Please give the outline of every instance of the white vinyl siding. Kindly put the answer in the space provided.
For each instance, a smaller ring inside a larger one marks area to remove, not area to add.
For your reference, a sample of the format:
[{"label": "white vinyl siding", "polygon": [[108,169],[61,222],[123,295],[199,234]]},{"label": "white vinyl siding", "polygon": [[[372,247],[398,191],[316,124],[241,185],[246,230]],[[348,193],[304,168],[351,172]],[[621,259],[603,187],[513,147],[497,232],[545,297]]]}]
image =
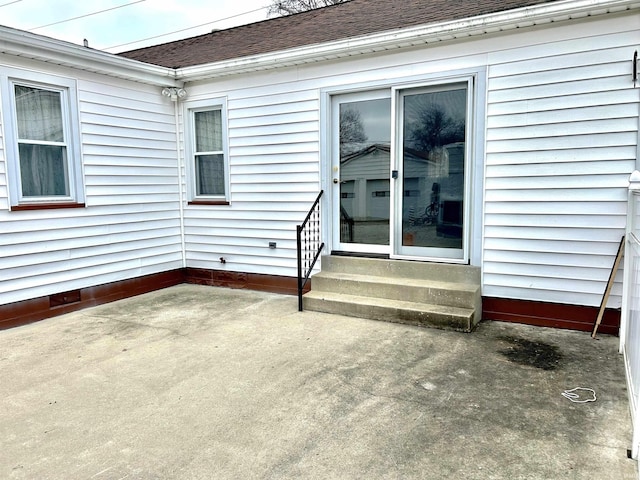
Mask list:
[{"label": "white vinyl siding", "polygon": [[[295,91],[295,87],[288,93],[269,93],[269,88],[230,92],[227,105],[229,153],[230,207],[189,206],[185,211],[186,249],[188,266],[254,273],[295,276],[295,226],[301,222],[319,190],[319,121],[318,91]],[[276,242],[277,249],[269,249],[269,242]],[[227,261],[224,265],[219,261],[221,256]]]},{"label": "white vinyl siding", "polygon": [[[632,89],[630,65],[633,52],[640,44],[637,14],[553,23],[546,27],[527,29],[300,66],[219,78],[185,85],[188,96],[182,102],[209,102],[225,98],[227,118],[228,205],[189,205],[189,193],[182,199],[187,267],[295,277],[296,273],[295,232],[322,186],[330,188],[327,92],[337,94],[425,83],[425,79],[446,78],[456,72],[482,72],[478,84],[487,86],[486,99],[473,106],[487,115],[474,123],[476,138],[483,139],[474,151],[474,210],[471,242],[472,264],[482,266],[484,296],[589,305],[599,304],[625,223],[627,179],[635,167],[638,137],[638,88]],[[177,152],[174,104],[160,93],[161,89],[46,64],[54,75],[77,78],[86,209],[9,212],[6,155],[0,142],[0,304],[170,270],[182,267],[180,190],[190,189],[187,170],[189,158],[183,134]],[[3,57],[0,63],[13,62],[16,68],[45,68],[44,64]],[[616,307],[621,289],[618,282],[608,305]],[[182,109],[178,130],[184,132],[186,119]],[[178,161],[182,162],[183,177],[179,177]]]},{"label": "white vinyl siding", "polygon": [[[491,55],[488,84],[483,283],[483,295],[595,306],[600,303],[625,225],[626,205],[626,189],[630,172],[634,170],[638,137],[638,93],[631,88],[629,72],[630,60],[640,36],[633,32],[598,36],[511,50]],[[622,285],[617,282],[609,306],[619,306]]]},{"label": "white vinyl siding", "polygon": [[[0,304],[8,303],[182,268],[176,139],[173,104],[162,97],[158,88],[86,74],[77,79],[85,190],[85,208],[15,211],[7,211],[6,194],[0,196],[5,208],[0,211]],[[4,193],[2,183],[4,168],[0,149],[0,193]],[[64,75],[72,75],[67,70],[59,69]]]},{"label": "white vinyl siding", "polygon": [[[324,65],[314,65],[268,74],[251,74],[238,79],[225,79],[190,87],[193,98],[228,97],[230,188],[231,209],[190,207],[185,211],[187,265],[195,267],[295,276],[295,225],[300,223],[320,188],[328,160],[322,153],[323,132],[320,98],[322,89],[357,91],[403,82],[413,83],[452,71],[488,67],[488,85],[485,123],[478,125],[485,137],[485,154],[475,175],[485,174],[482,193],[481,222],[471,248],[484,250],[472,261],[483,267],[483,295],[490,296],[587,305],[598,305],[624,228],[625,186],[634,167],[638,130],[637,90],[631,89],[629,64],[639,39],[636,17],[616,18],[565,26],[553,26],[537,32],[520,31],[504,36],[431,47],[402,53],[398,52]],[[619,303],[620,284],[616,284],[609,306]],[[268,250],[268,241],[277,241],[278,249]]]}]

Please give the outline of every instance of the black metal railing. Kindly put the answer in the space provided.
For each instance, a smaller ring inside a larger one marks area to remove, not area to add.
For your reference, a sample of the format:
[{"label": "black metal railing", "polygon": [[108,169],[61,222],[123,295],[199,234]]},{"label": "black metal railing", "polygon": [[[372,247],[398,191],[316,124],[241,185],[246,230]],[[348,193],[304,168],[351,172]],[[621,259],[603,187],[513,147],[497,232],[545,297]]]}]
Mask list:
[{"label": "black metal railing", "polygon": [[303,310],[302,296],[304,287],[308,280],[315,264],[325,244],[321,241],[320,216],[320,200],[323,194],[321,190],[302,224],[297,226],[298,295],[298,305],[299,311]]},{"label": "black metal railing", "polygon": [[340,208],[340,223],[341,237],[341,241],[353,242],[354,220],[347,212],[342,205]]}]

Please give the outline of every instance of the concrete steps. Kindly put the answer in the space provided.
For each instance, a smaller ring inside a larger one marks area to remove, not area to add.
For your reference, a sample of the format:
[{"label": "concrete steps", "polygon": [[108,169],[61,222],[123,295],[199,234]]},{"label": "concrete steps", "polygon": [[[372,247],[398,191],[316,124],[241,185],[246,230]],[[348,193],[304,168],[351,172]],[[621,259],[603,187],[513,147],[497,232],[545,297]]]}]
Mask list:
[{"label": "concrete steps", "polygon": [[321,260],[321,271],[311,278],[311,290],[303,298],[304,308],[308,310],[342,314],[357,317],[469,332],[479,322],[481,315],[480,271],[478,267],[397,260],[363,258],[340,256],[324,256]]}]

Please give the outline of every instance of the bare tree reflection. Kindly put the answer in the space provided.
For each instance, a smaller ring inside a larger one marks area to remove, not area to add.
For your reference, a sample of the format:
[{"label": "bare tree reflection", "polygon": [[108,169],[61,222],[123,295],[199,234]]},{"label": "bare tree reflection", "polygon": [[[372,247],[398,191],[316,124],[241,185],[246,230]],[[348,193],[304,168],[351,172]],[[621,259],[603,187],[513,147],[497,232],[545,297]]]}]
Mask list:
[{"label": "bare tree reflection", "polygon": [[339,140],[340,144],[340,153],[341,157],[349,153],[353,153],[354,145],[361,144],[367,141],[367,135],[366,135],[360,111],[354,108],[347,107],[340,110],[340,136]]},{"label": "bare tree reflection", "polygon": [[426,102],[415,101],[413,105],[414,109],[417,110],[416,118],[405,125],[405,138],[411,147],[421,151],[428,152],[456,142],[464,142],[465,138],[465,128],[464,119],[456,119],[449,115],[447,115],[442,107],[438,105],[428,104],[424,105]]}]

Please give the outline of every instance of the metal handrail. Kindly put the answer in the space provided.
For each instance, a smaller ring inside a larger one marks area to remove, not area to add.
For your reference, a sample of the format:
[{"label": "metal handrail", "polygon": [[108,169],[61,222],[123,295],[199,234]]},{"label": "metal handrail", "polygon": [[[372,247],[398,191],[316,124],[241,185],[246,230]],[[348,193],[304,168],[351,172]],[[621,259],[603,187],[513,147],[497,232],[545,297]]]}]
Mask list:
[{"label": "metal handrail", "polygon": [[318,259],[324,246],[324,242],[321,242],[320,219],[320,200],[324,192],[321,190],[318,195],[302,224],[296,227],[297,233],[297,257],[298,279],[298,307],[299,311],[303,311],[303,304],[302,300],[303,290]]},{"label": "metal handrail", "polygon": [[353,218],[349,216],[345,208],[341,204],[340,209],[341,219],[340,223],[341,231],[341,241],[353,242],[353,231],[355,222]]}]

